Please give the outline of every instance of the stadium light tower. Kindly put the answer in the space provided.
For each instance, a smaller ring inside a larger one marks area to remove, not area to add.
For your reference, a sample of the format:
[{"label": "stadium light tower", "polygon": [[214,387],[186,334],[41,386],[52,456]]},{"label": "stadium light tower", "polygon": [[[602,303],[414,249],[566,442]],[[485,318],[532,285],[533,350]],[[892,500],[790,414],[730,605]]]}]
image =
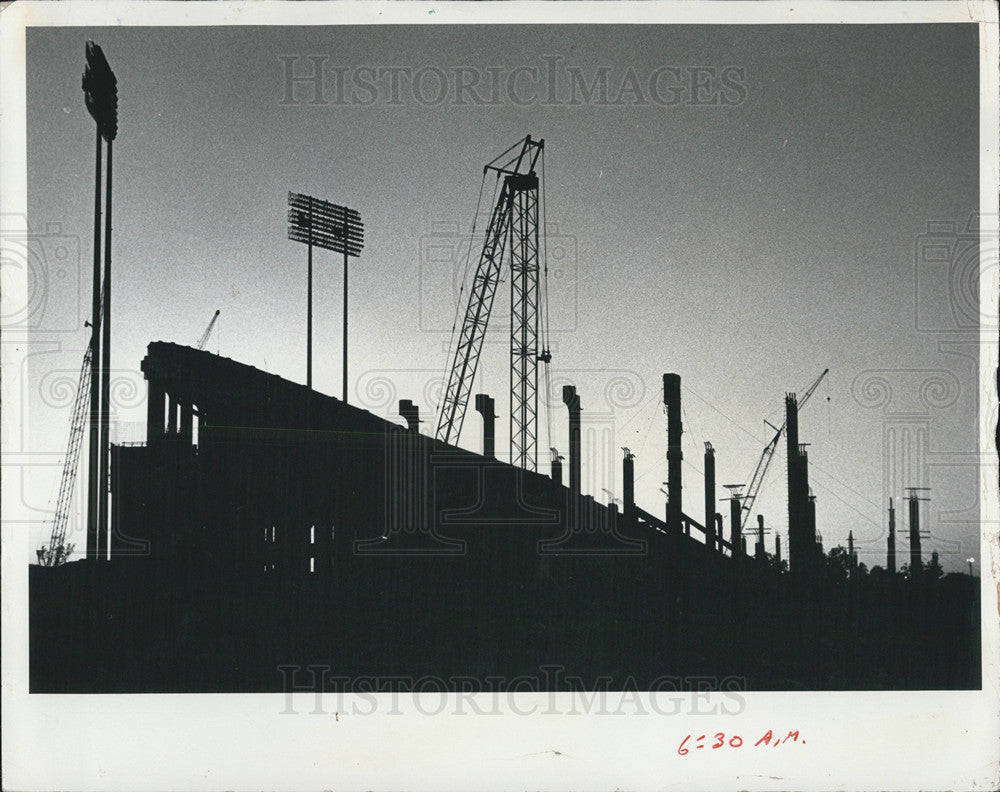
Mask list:
[{"label": "stadium light tower", "polygon": [[[109,366],[110,354],[112,162],[113,142],[118,132],[118,117],[117,80],[100,47],[92,41],[87,41],[85,50],[86,64],[82,82],[86,106],[96,125],[96,155],[92,323],[93,350],[91,362],[90,432],[88,482],[89,489],[86,555],[88,559],[106,559],[108,550],[108,519],[109,415]],[[101,180],[102,138],[107,144],[107,172],[103,290],[103,318],[102,322],[101,247]]]},{"label": "stadium light tower", "polygon": [[312,249],[314,245],[329,250],[342,253],[344,266],[343,307],[343,401],[347,404],[348,362],[348,256],[358,257],[364,245],[364,229],[359,212],[306,195],[290,192],[288,196],[288,239],[308,244],[307,331],[307,387],[312,388]]}]

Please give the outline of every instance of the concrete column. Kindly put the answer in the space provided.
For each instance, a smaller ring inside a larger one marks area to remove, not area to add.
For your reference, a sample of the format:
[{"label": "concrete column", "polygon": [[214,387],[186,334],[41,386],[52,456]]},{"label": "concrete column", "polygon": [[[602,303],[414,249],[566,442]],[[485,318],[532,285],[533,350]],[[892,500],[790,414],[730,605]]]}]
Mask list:
[{"label": "concrete column", "polygon": [[887,569],[890,574],[894,574],[896,570],[895,523],[895,510],[893,504],[893,499],[890,498],[889,509],[889,521],[887,545]]},{"label": "concrete column", "polygon": [[806,510],[806,538],[810,542],[809,546],[812,554],[807,563],[816,563],[823,557],[823,550],[822,543],[818,540],[816,530],[816,505],[815,496],[810,494],[807,499]]},{"label": "concrete column", "polygon": [[743,506],[739,498],[734,496],[730,499],[731,541],[734,556],[744,552],[744,544],[742,540],[741,511]]},{"label": "concrete column", "polygon": [[635,518],[634,472],[634,456],[626,447],[622,464],[623,515],[627,523],[632,524]]},{"label": "concrete column", "polygon": [[765,560],[764,528],[764,519],[763,515],[757,515],[758,525],[758,533],[757,542],[755,548],[755,557],[759,560]]},{"label": "concrete column", "polygon": [[909,510],[909,532],[910,554],[910,573],[911,577],[915,577],[920,574],[922,567],[922,556],[920,532],[919,502],[917,497],[914,495],[909,498],[908,504]]},{"label": "concrete column", "polygon": [[399,400],[399,415],[405,419],[409,430],[413,432],[418,432],[420,420],[419,417],[419,408],[410,400]]},{"label": "concrete column", "polygon": [[482,445],[484,457],[495,458],[495,420],[496,416],[494,412],[495,406],[494,399],[486,394],[476,394],[475,399],[475,410],[479,412],[483,419],[483,438]]},{"label": "concrete column", "polygon": [[591,533],[595,531],[598,525],[598,505],[593,495],[587,495],[582,498],[583,503],[581,524],[584,530]]},{"label": "concrete column", "polygon": [[[722,514],[717,512],[715,515],[714,520],[716,528],[715,535],[720,541],[723,537],[723,518]],[[722,545],[717,543],[716,547],[721,550]]]},{"label": "concrete column", "polygon": [[188,402],[184,401],[179,403],[180,413],[180,434],[183,441],[189,444],[193,443],[193,420],[192,405]]},{"label": "concrete column", "polygon": [[[710,443],[706,441],[704,460],[705,484],[705,523],[706,531],[713,530],[716,498],[715,463],[714,449]],[[712,549],[715,549],[713,532],[713,540]],[[707,542],[708,534],[705,536]]]},{"label": "concrete column", "polygon": [[805,571],[805,555],[807,551],[803,538],[803,529],[805,504],[800,502],[798,488],[799,454],[797,400],[795,393],[786,393],[785,402],[785,426],[787,469],[788,546],[789,562],[791,570],[797,574]]},{"label": "concrete column", "polygon": [[569,411],[569,443],[570,447],[569,456],[570,488],[571,494],[574,498],[580,495],[581,485],[581,410],[580,399],[573,385],[563,385],[562,399]]},{"label": "concrete column", "polygon": [[167,435],[174,435],[178,432],[177,413],[177,402],[174,396],[168,393],[167,396]]},{"label": "concrete column", "polygon": [[663,399],[667,410],[668,426],[668,446],[667,455],[668,477],[667,527],[674,530],[681,530],[682,500],[682,437],[680,375],[666,372],[663,376]]}]

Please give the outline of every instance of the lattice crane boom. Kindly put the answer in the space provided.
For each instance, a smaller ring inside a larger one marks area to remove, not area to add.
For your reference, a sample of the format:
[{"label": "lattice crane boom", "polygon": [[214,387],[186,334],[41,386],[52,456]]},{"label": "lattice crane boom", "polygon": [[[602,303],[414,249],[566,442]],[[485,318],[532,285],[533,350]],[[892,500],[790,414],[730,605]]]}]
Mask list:
[{"label": "lattice crane boom", "polygon": [[66,533],[74,488],[79,465],[80,452],[87,418],[91,381],[91,361],[94,348],[95,338],[92,333],[91,340],[85,353],[81,368],[78,388],[72,414],[67,452],[62,473],[54,520],[48,546],[44,545],[36,551],[41,565],[51,567],[65,563],[74,546],[65,544]]},{"label": "lattice crane boom", "polygon": [[[777,446],[786,428],[787,417],[776,431],[772,439],[764,449],[755,469],[743,501],[742,508],[746,516],[750,514]],[[824,369],[817,379],[810,385],[798,401],[798,409],[802,408],[818,387],[829,371],[829,369]]]},{"label": "lattice crane boom", "polygon": [[468,306],[463,322],[458,344],[455,351],[436,432],[437,438],[447,443],[457,443],[460,436],[469,396],[477,369],[480,353],[500,276],[502,257],[508,234],[507,230],[510,214],[509,207],[511,191],[505,183],[491,217],[479,263],[474,278]]},{"label": "lattice crane boom", "polygon": [[539,181],[533,169],[544,147],[544,141],[534,141],[528,136],[485,166],[484,175],[493,170],[503,182],[499,196],[493,208],[473,282],[458,341],[452,359],[436,431],[438,440],[454,444],[459,440],[497,288],[508,260],[511,273],[511,440],[512,462],[528,469],[536,468],[538,329],[539,215]]},{"label": "lattice crane boom", "polygon": [[206,329],[197,342],[197,349],[204,350],[213,329],[221,311],[217,309]]}]

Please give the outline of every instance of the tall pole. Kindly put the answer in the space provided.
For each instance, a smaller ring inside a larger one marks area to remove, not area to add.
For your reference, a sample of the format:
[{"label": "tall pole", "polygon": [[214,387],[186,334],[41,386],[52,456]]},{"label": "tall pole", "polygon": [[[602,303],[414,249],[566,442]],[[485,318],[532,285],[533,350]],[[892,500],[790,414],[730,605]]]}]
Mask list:
[{"label": "tall pole", "polygon": [[910,568],[910,576],[917,579],[922,571],[922,558],[920,536],[919,501],[915,490],[910,496],[908,501],[909,511]]},{"label": "tall pole", "polygon": [[895,512],[892,498],[890,498],[889,511],[889,525],[887,545],[887,569],[890,574],[895,574],[896,568],[895,525]]},{"label": "tall pole", "polygon": [[797,578],[805,569],[807,550],[804,546],[802,525],[804,518],[804,507],[799,496],[798,476],[799,462],[798,422],[796,395],[788,392],[785,398],[785,419],[787,451],[786,456],[787,462],[788,558],[790,569]]},{"label": "tall pole", "polygon": [[343,313],[343,355],[342,378],[342,400],[346,404],[348,400],[348,248],[347,244],[348,230],[347,212],[344,213],[343,228],[344,250],[343,254],[344,272]]},{"label": "tall pole", "polygon": [[104,270],[102,340],[101,420],[100,443],[100,459],[98,539],[98,557],[102,560],[107,559],[110,542],[109,501],[109,474],[110,452],[109,435],[110,413],[110,348],[111,326],[111,248],[112,226],[112,174],[113,140],[108,139],[107,146],[105,223],[104,240]]},{"label": "tall pole", "polygon": [[668,418],[668,447],[667,452],[668,474],[668,499],[666,521],[669,529],[681,531],[682,513],[682,492],[681,469],[683,456],[681,442],[682,435],[681,408],[681,379],[678,374],[667,373],[663,375],[663,396]]},{"label": "tall pole", "polygon": [[307,288],[307,388],[312,389],[312,268],[312,236],[313,220],[312,199],[310,196],[309,201],[309,239],[307,248],[308,273],[307,278],[308,283]]},{"label": "tall pole", "polygon": [[715,501],[716,497],[715,464],[714,449],[710,443],[706,441],[704,459],[705,511],[706,542],[711,545],[711,549],[715,549],[714,535],[708,533],[714,528]]},{"label": "tall pole", "polygon": [[742,503],[739,495],[735,491],[730,499],[731,509],[730,520],[731,518],[731,537],[732,553],[733,557],[743,554],[741,517],[742,509]]},{"label": "tall pole", "polygon": [[562,398],[568,409],[569,419],[569,456],[571,503],[571,513],[575,513],[576,503],[581,493],[581,403],[575,387],[570,385],[563,385]]},{"label": "tall pole", "polygon": [[100,415],[100,344],[101,308],[100,282],[101,222],[102,138],[99,123],[96,134],[96,152],[94,230],[94,259],[91,327],[94,341],[91,362],[90,423],[88,477],[88,505],[86,557],[90,560],[98,559],[99,514],[98,510]]}]

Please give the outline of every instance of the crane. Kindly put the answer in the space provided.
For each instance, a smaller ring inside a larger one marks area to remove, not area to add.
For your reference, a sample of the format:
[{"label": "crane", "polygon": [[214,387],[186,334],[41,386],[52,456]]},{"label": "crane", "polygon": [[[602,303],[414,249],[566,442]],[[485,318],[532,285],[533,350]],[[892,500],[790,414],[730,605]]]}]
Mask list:
[{"label": "crane", "polygon": [[539,260],[543,249],[539,244],[539,180],[535,167],[544,150],[544,141],[526,136],[484,167],[483,180],[491,170],[504,183],[492,211],[459,337],[451,362],[435,436],[445,443],[458,443],[496,291],[506,265],[511,275],[511,397],[510,430],[512,464],[533,471],[537,466],[537,386],[539,361],[548,365],[552,356],[544,345],[539,353]]},{"label": "crane", "polygon": [[197,350],[204,350],[217,319],[221,311],[217,309],[206,329],[198,340],[197,345]]},{"label": "crane", "polygon": [[44,545],[36,551],[39,563],[43,566],[52,567],[64,564],[72,552],[75,545],[65,543],[70,508],[78,469],[80,452],[87,416],[87,411],[91,382],[91,362],[95,341],[93,333],[83,359],[78,388],[72,414],[68,447],[61,478],[55,515],[48,545]]},{"label": "crane", "polygon": [[[742,509],[746,516],[749,517],[778,443],[786,427],[787,418],[779,428],[765,421],[769,427],[775,430],[775,434],[772,439],[764,449],[755,469],[746,493],[743,499]],[[806,390],[798,402],[800,410],[818,387],[829,371],[828,367],[819,376]]]}]

